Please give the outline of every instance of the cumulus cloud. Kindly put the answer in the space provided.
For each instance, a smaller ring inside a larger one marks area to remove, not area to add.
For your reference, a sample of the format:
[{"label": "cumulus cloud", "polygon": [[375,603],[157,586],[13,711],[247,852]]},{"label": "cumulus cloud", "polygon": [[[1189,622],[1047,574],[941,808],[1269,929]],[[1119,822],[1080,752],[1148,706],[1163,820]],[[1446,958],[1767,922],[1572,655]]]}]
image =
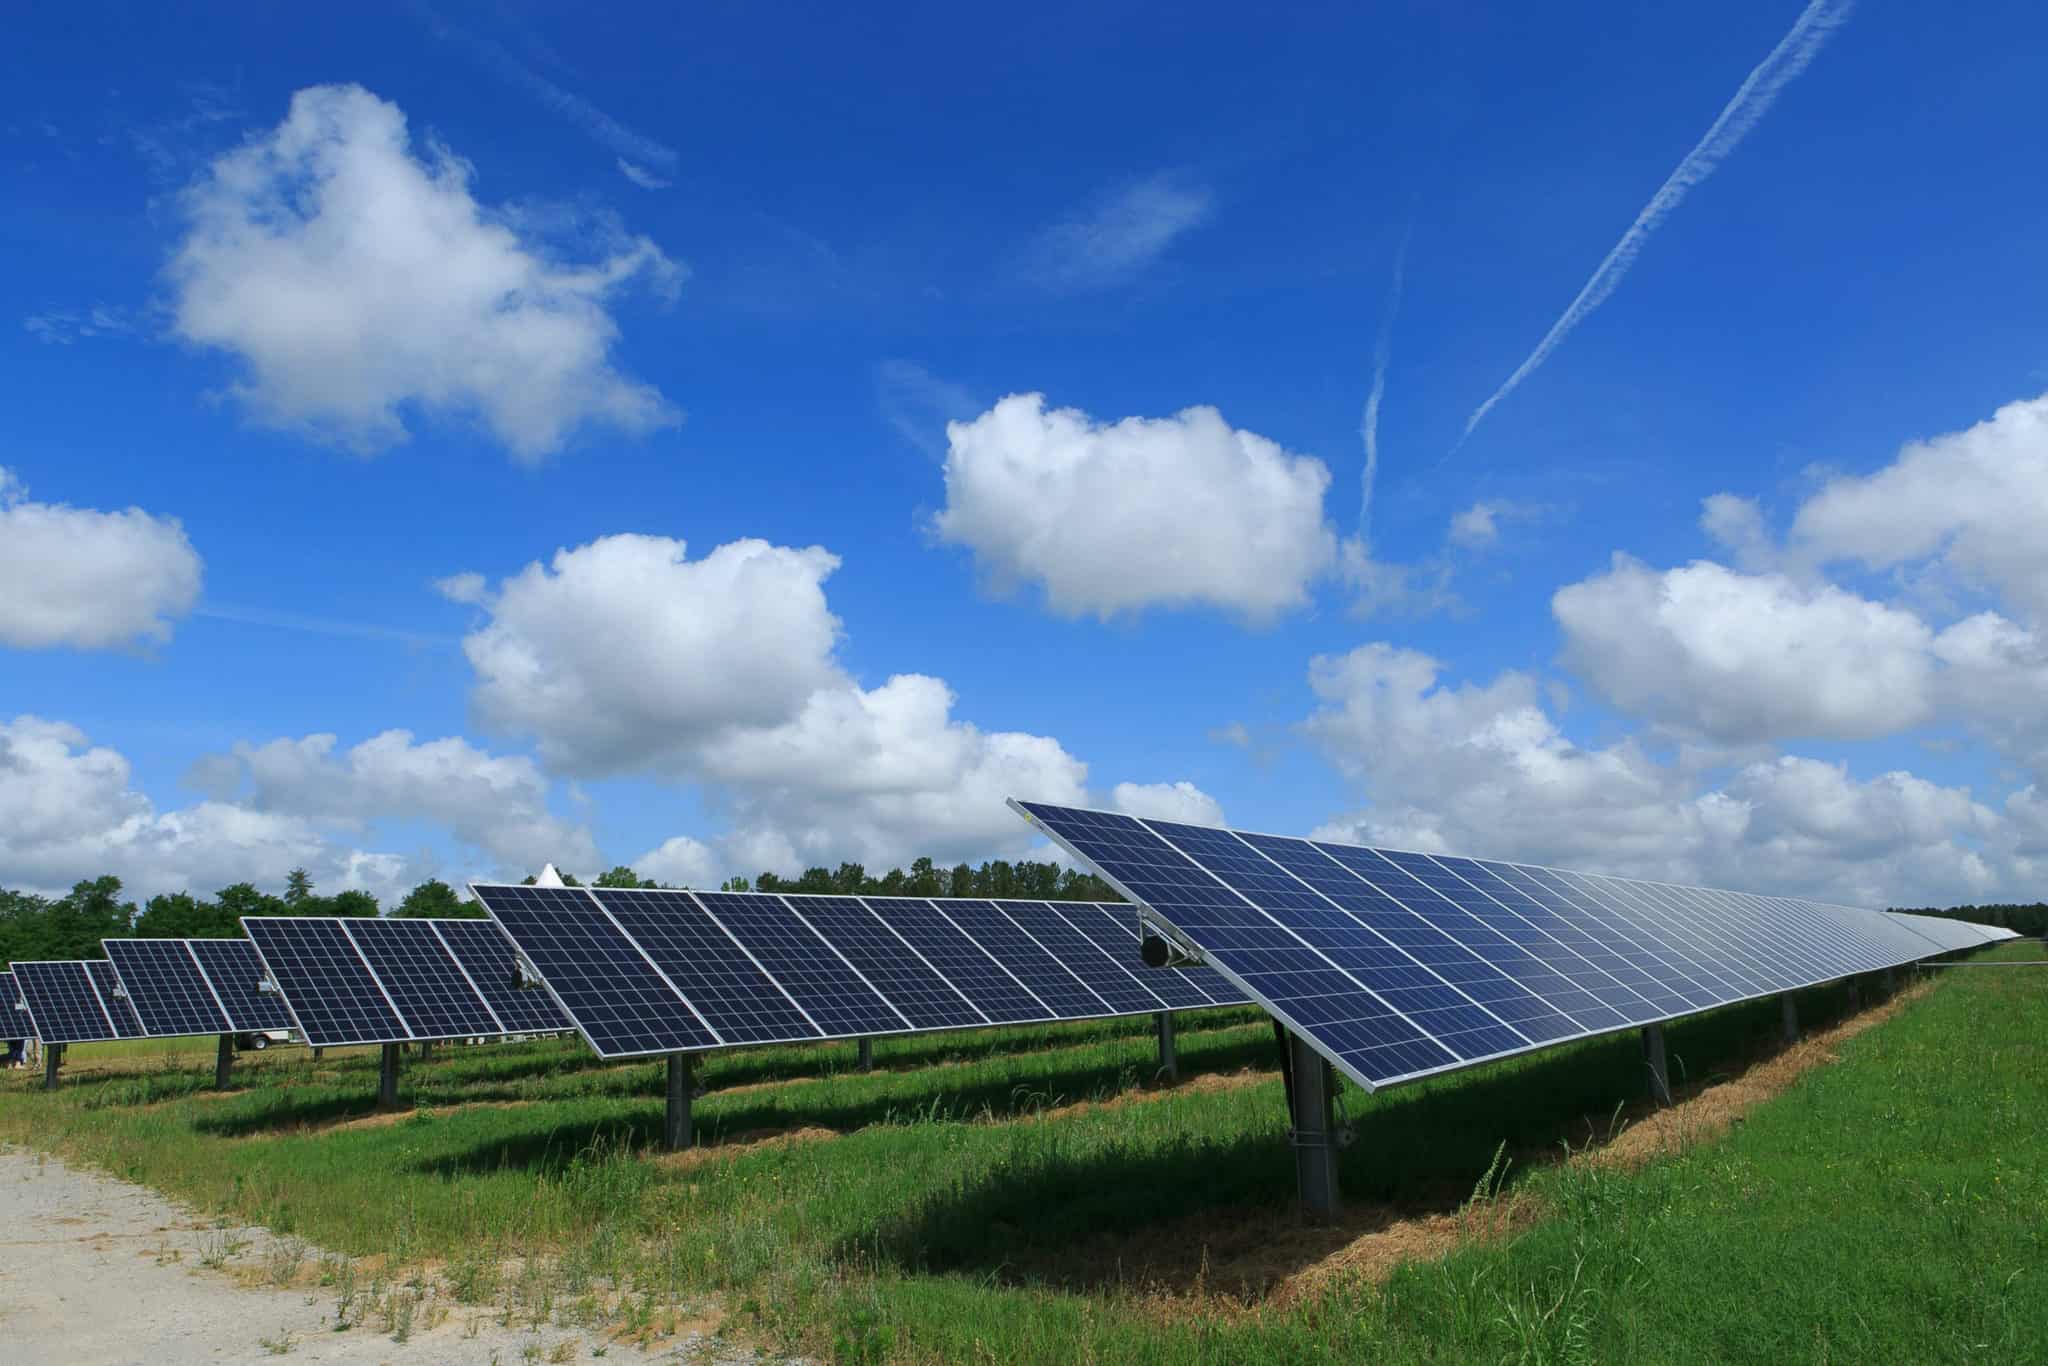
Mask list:
[{"label": "cumulus cloud", "polygon": [[677,421],[675,410],[656,390],[619,372],[611,355],[619,333],[607,301],[634,281],[671,291],[680,273],[649,239],[616,237],[593,263],[561,262],[520,232],[519,216],[487,209],[471,195],[472,169],[444,146],[414,150],[401,110],[358,86],[313,87],[296,93],[284,123],[219,158],[179,201],[186,230],[167,268],[178,336],[237,356],[244,374],[231,390],[259,423],[307,431],[366,453],[405,439],[408,410],[476,418],[520,460],[533,463],[558,450],[576,429],[593,423],[638,433]]},{"label": "cumulus cloud", "polygon": [[2016,819],[1994,812],[1962,788],[1944,787],[1900,771],[1858,781],[1844,766],[1785,755],[1744,764],[1719,783],[1681,763],[1659,763],[1632,739],[1590,749],[1571,742],[1545,706],[1535,679],[1510,670],[1483,684],[1447,685],[1439,661],[1418,652],[1376,643],[1312,662],[1310,681],[1320,703],[1303,728],[1328,759],[1362,786],[1370,805],[1320,827],[1317,838],[1524,859],[1617,874],[1817,896],[1859,905],[1949,903],[2019,890],[2027,869]]},{"label": "cumulus cloud", "polygon": [[1111,796],[1114,809],[1131,815],[1199,825],[1221,826],[1227,824],[1222,807],[1214,798],[1190,782],[1179,781],[1170,783],[1139,784],[1126,782],[1115,784]]},{"label": "cumulus cloud", "polygon": [[648,878],[664,885],[703,889],[715,887],[725,880],[719,853],[700,841],[690,836],[674,836],[634,860],[630,866],[643,878]]},{"label": "cumulus cloud", "polygon": [[342,751],[333,733],[236,745],[230,753],[208,757],[195,766],[193,780],[217,797],[233,797],[251,810],[362,832],[382,820],[423,821],[447,830],[455,839],[494,858],[503,869],[533,868],[548,860],[573,868],[597,867],[601,861],[589,829],[557,818],[548,809],[549,782],[532,760],[522,756],[494,756],[455,736],[419,743],[409,731],[393,728]]},{"label": "cumulus cloud", "polygon": [[1908,444],[1891,464],[1871,474],[1833,478],[1798,509],[1791,538],[1799,552],[1820,561],[1852,561],[1873,569],[1888,569],[1934,558],[1978,584],[1998,592],[2033,625],[2048,621],[2048,452],[2048,395],[1999,408],[1994,416],[1967,429]]},{"label": "cumulus cloud", "polygon": [[1076,409],[1048,410],[1040,394],[1008,396],[972,422],[949,424],[945,475],[948,500],[932,524],[940,539],[971,548],[983,570],[1000,586],[1037,582],[1057,613],[1108,617],[1150,606],[1211,605],[1260,621],[1305,603],[1310,583],[1336,566],[1337,537],[1324,518],[1323,500],[1332,476],[1321,460],[1290,453],[1265,437],[1229,426],[1214,408],[1196,407],[1164,419],[1131,418],[1103,425]]},{"label": "cumulus cloud", "polygon": [[[622,534],[564,551],[503,581],[481,600],[489,619],[464,641],[477,678],[474,703],[488,725],[533,737],[551,769],[586,777],[633,773],[700,786],[731,828],[717,843],[726,869],[750,872],[848,858],[884,865],[924,854],[965,857],[1025,851],[1031,834],[1002,804],[1013,793],[1072,803],[1085,799],[1086,767],[1049,737],[983,729],[954,715],[954,693],[941,679],[906,672],[865,688],[835,658],[840,625],[827,606],[822,584],[840,562],[822,548],[791,549],[756,540],[734,541],[691,560],[682,541]],[[709,877],[701,864],[679,863],[699,882]],[[665,856],[677,860],[700,857],[685,845]]]},{"label": "cumulus cloud", "polygon": [[1057,291],[1077,291],[1104,288],[1126,282],[1154,263],[1178,239],[1208,219],[1214,206],[1210,190],[1171,174],[1158,174],[1122,188],[1040,234],[1027,253],[1026,274],[1039,285]]},{"label": "cumulus cloud", "polygon": [[98,649],[169,640],[173,621],[189,612],[200,594],[202,562],[176,519],[154,516],[137,508],[108,512],[28,500],[28,491],[10,471],[0,467],[0,585],[0,643],[22,648],[64,647]]},{"label": "cumulus cloud", "polygon": [[1551,605],[1565,638],[1565,659],[1601,694],[1622,709],[1724,742],[1746,743],[1793,737],[1872,738],[1918,725],[1932,716],[1936,684],[1931,631],[1916,615],[1827,585],[1805,587],[1779,574],[1742,575],[1707,560],[1661,573],[1619,553],[1608,572],[1558,590]]},{"label": "cumulus cloud", "polygon": [[332,841],[306,817],[212,799],[165,812],[132,786],[130,762],[113,748],[94,745],[76,726],[31,715],[0,722],[0,862],[10,886],[47,893],[60,893],[76,881],[109,873],[121,877],[129,894],[140,897],[180,889],[208,892],[241,880],[276,886],[291,867],[306,867],[326,891],[360,888],[387,899],[405,887],[406,860]]}]

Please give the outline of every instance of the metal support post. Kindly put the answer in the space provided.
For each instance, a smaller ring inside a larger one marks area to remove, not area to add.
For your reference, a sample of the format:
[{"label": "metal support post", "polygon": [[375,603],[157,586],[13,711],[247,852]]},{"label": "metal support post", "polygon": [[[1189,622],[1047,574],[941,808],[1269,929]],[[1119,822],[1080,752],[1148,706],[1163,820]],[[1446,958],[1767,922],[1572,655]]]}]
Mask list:
[{"label": "metal support post", "polygon": [[317,1062],[322,1060],[324,1056],[324,1047],[316,1046],[311,1051],[313,1060]]},{"label": "metal support post", "polygon": [[234,1035],[227,1033],[219,1035],[218,1043],[214,1089],[225,1090],[229,1087],[231,1070],[234,1054]]},{"label": "metal support post", "polygon": [[421,1040],[418,1046],[418,1060],[423,1063],[431,1058],[432,1040]]},{"label": "metal support post", "polygon": [[858,1040],[858,1048],[857,1061],[858,1070],[865,1073],[873,1071],[873,1039],[864,1037]]},{"label": "metal support post", "polygon": [[1797,1009],[1795,999],[1791,993],[1781,993],[1782,1029],[1784,1042],[1788,1044],[1797,1043],[1799,1036],[1799,1026]]},{"label": "metal support post", "polygon": [[1661,1024],[1649,1024],[1642,1029],[1641,1036],[1644,1059],[1649,1073],[1652,1098],[1660,1105],[1670,1105],[1672,1098],[1668,1074],[1665,1038]]},{"label": "metal support post", "polygon": [[1175,1027],[1172,1011],[1161,1011],[1154,1014],[1158,1046],[1159,1072],[1170,1085],[1179,1081]]},{"label": "metal support post", "polygon": [[1293,1079],[1292,1092],[1291,1138],[1296,1154],[1299,1199],[1305,1213],[1317,1220],[1333,1220],[1339,1212],[1340,1200],[1336,1155],[1337,1136],[1334,1109],[1334,1079],[1325,1060],[1298,1037],[1289,1036],[1290,1070]]},{"label": "metal support post", "polygon": [[1895,985],[1894,970],[1888,967],[1882,972],[1882,987],[1884,994],[1888,996],[1893,993]]},{"label": "metal support post", "polygon": [[60,1044],[46,1044],[43,1049],[44,1057],[44,1088],[47,1092],[56,1090],[58,1085],[58,1074],[64,1045]]},{"label": "metal support post", "polygon": [[378,1104],[381,1109],[395,1109],[398,1105],[398,1086],[400,1045],[396,1043],[384,1043],[381,1049],[380,1076]]},{"label": "metal support post", "polygon": [[686,1053],[675,1053],[667,1057],[667,1093],[662,1145],[666,1151],[680,1151],[690,1147],[693,1139],[691,1116],[693,1056]]},{"label": "metal support post", "polygon": [[1847,981],[1848,1000],[1850,1013],[1854,1013],[1860,1010],[1862,1005],[1860,980],[1852,976]]}]

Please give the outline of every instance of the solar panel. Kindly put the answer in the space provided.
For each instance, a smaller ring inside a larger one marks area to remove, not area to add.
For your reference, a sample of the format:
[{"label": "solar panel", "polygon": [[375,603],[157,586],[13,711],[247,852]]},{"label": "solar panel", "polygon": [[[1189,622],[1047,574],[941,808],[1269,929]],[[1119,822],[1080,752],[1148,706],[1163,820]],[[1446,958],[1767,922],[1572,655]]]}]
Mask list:
[{"label": "solar panel", "polygon": [[1241,1004],[1248,998],[1209,968],[1151,968],[1144,966],[1140,955],[1142,942],[1133,906],[1086,903],[1063,903],[1059,908],[1064,918],[1115,962],[1131,964],[1131,970],[1171,1009],[1192,1009],[1217,1004]]},{"label": "solar panel", "polygon": [[704,892],[694,896],[827,1036],[854,1037],[902,1031],[914,1027],[850,963],[778,896],[771,895]]},{"label": "solar panel", "polygon": [[788,895],[784,899],[917,1030],[979,1027],[991,1023],[966,997],[857,897]]},{"label": "solar panel", "polygon": [[610,888],[589,890],[720,1039],[732,1044],[821,1038],[823,1033],[739,945],[690,895]]},{"label": "solar panel", "polygon": [[1070,922],[1056,905],[1044,902],[1000,901],[995,906],[1085,986],[1115,1014],[1131,1014],[1168,1009],[1168,1004],[1137,974],[1151,974],[1133,954],[1129,966],[1110,957]]},{"label": "solar panel", "polygon": [[121,993],[121,981],[113,964],[105,959],[97,960],[85,960],[86,971],[99,997],[117,1037],[123,1039],[144,1037],[144,1031],[132,1005]]},{"label": "solar panel", "polygon": [[28,1009],[34,1036],[46,1044],[56,1044],[108,1040],[119,1037],[101,1002],[100,997],[83,961],[30,961],[11,964],[17,987]]},{"label": "solar panel", "polygon": [[949,899],[940,904],[944,913],[1059,1019],[1082,1019],[1112,1015],[1117,1011],[1087,986],[1076,974],[1019,927],[1016,921],[991,901]]},{"label": "solar panel", "polygon": [[111,939],[102,941],[145,1033],[157,1037],[189,1036],[232,1032],[232,1028],[199,964],[181,939]]},{"label": "solar panel", "polygon": [[501,928],[487,919],[451,919],[430,921],[471,982],[504,1027],[514,1033],[546,1033],[572,1029],[571,1022],[545,990],[520,987],[516,950]]},{"label": "solar panel", "polygon": [[490,1010],[431,924],[419,918],[363,918],[338,921],[416,1040],[496,1036],[509,1032]]},{"label": "solar panel", "polygon": [[862,902],[977,1007],[991,1023],[1002,1024],[1046,1021],[1055,1018],[1057,1013],[1025,987],[930,900],[914,898],[863,898]]},{"label": "solar panel", "polygon": [[282,993],[304,1043],[316,1047],[410,1041],[415,1037],[337,919],[292,917],[243,917],[243,926],[274,983]]},{"label": "solar panel", "polygon": [[720,1041],[586,889],[472,884],[477,897],[531,965],[591,1047],[605,1059],[693,1051],[719,1046]]},{"label": "solar panel", "polygon": [[1324,1056],[1368,1088],[1404,1081],[1572,1039],[1652,1023],[1728,1003],[1909,962],[1938,950],[1934,938],[1874,913],[1811,902],[1453,857],[1266,836],[1109,813],[1013,802],[1035,825],[1087,862]]},{"label": "solar panel", "polygon": [[12,972],[0,972],[0,1039],[22,1039],[33,1036],[32,1023],[23,1004]]},{"label": "solar panel", "polygon": [[266,969],[252,944],[246,939],[207,938],[183,940],[185,947],[197,963],[216,999],[224,1010],[231,1031],[238,1033],[257,1033],[292,1029],[290,1012],[278,994],[258,990]]}]

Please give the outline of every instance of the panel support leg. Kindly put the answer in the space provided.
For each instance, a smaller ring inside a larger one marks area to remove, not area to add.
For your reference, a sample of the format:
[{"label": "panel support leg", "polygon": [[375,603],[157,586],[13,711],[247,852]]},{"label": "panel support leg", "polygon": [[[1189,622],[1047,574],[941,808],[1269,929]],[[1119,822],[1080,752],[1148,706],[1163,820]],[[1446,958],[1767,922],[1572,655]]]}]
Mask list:
[{"label": "panel support leg", "polygon": [[1340,1209],[1334,1105],[1334,1079],[1326,1062],[1300,1038],[1290,1036],[1289,1044],[1292,1091],[1291,1139],[1296,1153],[1299,1198],[1304,1212],[1314,1220],[1334,1220]]},{"label": "panel support leg", "polygon": [[863,1037],[858,1042],[857,1065],[859,1071],[865,1073],[873,1071],[873,1039]]},{"label": "panel support leg", "polygon": [[1799,1026],[1797,1009],[1795,999],[1791,993],[1785,993],[1781,995],[1782,1033],[1785,1044],[1797,1043],[1799,1036]]},{"label": "panel support leg", "polygon": [[432,1041],[424,1040],[418,1044],[418,1053],[419,1061],[423,1063],[431,1059]]},{"label": "panel support leg", "polygon": [[381,1051],[378,1105],[382,1109],[390,1110],[398,1108],[398,1085],[400,1045],[396,1043],[384,1043]]},{"label": "panel support leg", "polygon": [[1158,1070],[1168,1084],[1177,1084],[1179,1077],[1174,1017],[1171,1011],[1161,1011],[1154,1014],[1159,1057]]},{"label": "panel support leg", "polygon": [[1881,983],[1884,994],[1888,996],[1893,993],[1895,984],[1894,970],[1890,968],[1885,968],[1882,974]]},{"label": "panel support leg", "polygon": [[47,1092],[56,1090],[58,1085],[58,1075],[63,1049],[63,1044],[46,1044],[43,1049],[44,1057],[44,1088]]},{"label": "panel support leg", "polygon": [[1849,1009],[1852,1014],[1860,1011],[1862,1004],[1861,986],[1859,978],[1851,977],[1847,982]]},{"label": "panel support leg", "polygon": [[311,1051],[313,1060],[317,1062],[323,1059],[324,1055],[324,1047],[315,1046]]},{"label": "panel support leg", "polygon": [[229,1087],[231,1070],[234,1054],[234,1035],[226,1033],[219,1035],[214,1086],[214,1090],[225,1090]]},{"label": "panel support leg", "polygon": [[1650,1080],[1650,1088],[1653,1100],[1660,1105],[1669,1105],[1672,1101],[1668,1072],[1665,1038],[1661,1024],[1650,1024],[1643,1028],[1641,1034],[1643,1053]]},{"label": "panel support leg", "polygon": [[667,1056],[667,1080],[666,1109],[661,1147],[667,1151],[681,1151],[690,1147],[693,1140],[691,1112],[693,1057],[685,1052]]}]

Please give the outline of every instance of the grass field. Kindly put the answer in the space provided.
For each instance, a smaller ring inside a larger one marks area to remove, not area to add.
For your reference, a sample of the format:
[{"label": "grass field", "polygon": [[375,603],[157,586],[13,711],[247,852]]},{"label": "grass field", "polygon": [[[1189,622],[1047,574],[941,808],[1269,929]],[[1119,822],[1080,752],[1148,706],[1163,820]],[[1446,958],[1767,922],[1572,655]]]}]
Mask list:
[{"label": "grass field", "polygon": [[[375,1050],[244,1054],[229,1095],[210,1095],[212,1044],[76,1047],[61,1092],[43,1095],[24,1072],[0,1083],[0,1138],[84,1160],[230,1218],[264,1224],[359,1259],[380,1286],[426,1283],[507,1318],[585,1328],[587,1348],[710,1313],[761,1345],[841,1360],[1365,1361],[2039,1360],[2048,1327],[2048,971],[1949,969],[1718,1137],[1707,1127],[1643,1164],[1557,1159],[1626,1131],[1645,1087],[1635,1038],[1615,1036],[1393,1092],[1342,1097],[1357,1140],[1342,1156],[1348,1215],[1338,1229],[1308,1229],[1290,1216],[1293,1174],[1270,1026],[1248,1010],[1181,1016],[1182,1084],[1157,1087],[1145,1020],[878,1042],[875,1074],[854,1072],[850,1046],[742,1051],[703,1062],[698,1151],[666,1158],[651,1151],[661,1118],[659,1066],[599,1064],[573,1040],[444,1050],[404,1075],[409,1114],[375,1116]],[[1680,1095],[1745,1074],[1774,1048],[1777,1004],[1763,1001],[1683,1022],[1667,1030]],[[1848,1010],[1842,988],[1801,994],[1802,1021],[1823,1028]],[[1691,1114],[1726,1111],[1727,1086],[1672,1112],[1682,1139]],[[356,1269],[331,1265],[323,1275],[335,1295],[355,1294]],[[2032,942],[1978,960],[2040,958]]]}]

